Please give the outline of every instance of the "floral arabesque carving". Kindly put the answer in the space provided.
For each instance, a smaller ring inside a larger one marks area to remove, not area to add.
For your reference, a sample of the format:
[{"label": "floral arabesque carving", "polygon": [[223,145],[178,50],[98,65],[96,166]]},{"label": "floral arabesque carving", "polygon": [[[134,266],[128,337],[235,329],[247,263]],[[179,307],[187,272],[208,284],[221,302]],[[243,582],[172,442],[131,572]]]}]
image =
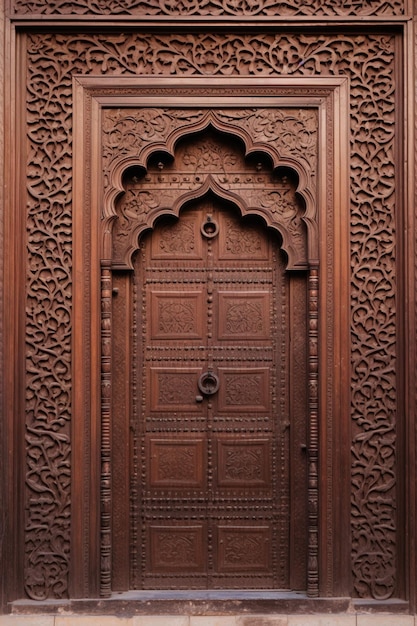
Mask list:
[{"label": "floral arabesque carving", "polygon": [[[218,110],[207,112],[190,110],[188,119],[183,109],[146,110],[145,108],[121,112],[110,110],[103,115],[103,135],[104,169],[106,182],[118,177],[111,171],[120,167],[120,161],[145,165],[150,149],[175,153],[174,163],[165,165],[161,162],[148,168],[146,175],[134,177],[126,187],[126,192],[117,205],[117,219],[114,224],[113,261],[118,266],[130,266],[130,258],[138,243],[138,232],[151,225],[157,215],[172,209],[176,215],[182,205],[193,197],[199,197],[210,190],[237,203],[244,214],[250,210],[262,216],[269,225],[278,229],[283,237],[283,248],[287,253],[290,267],[306,267],[308,255],[305,231],[306,225],[302,223],[304,211],[314,233],[317,225],[314,186],[317,164],[318,139],[317,134],[318,120],[316,111],[297,109]],[[270,166],[260,162],[245,166],[242,150],[223,144],[219,137],[209,134],[187,146],[180,146],[177,151],[172,147],[178,126],[185,135],[190,127],[195,133],[197,120],[203,128],[208,118],[214,124],[226,119],[234,122],[227,125],[230,134],[234,129],[241,136],[245,130],[251,140],[249,148],[272,155],[274,161],[283,164],[296,161],[304,172],[303,183],[297,190],[302,195],[307,186],[307,210],[286,175],[273,173]],[[104,210],[111,220],[114,213],[112,202],[119,187],[112,187],[105,191],[109,199]],[[310,254],[316,254],[314,235],[310,241]],[[168,121],[173,119],[173,129]],[[114,141],[119,138],[120,146]],[[248,134],[253,131],[254,138]]]},{"label": "floral arabesque carving", "polygon": [[[395,306],[396,280],[394,240],[396,207],[394,194],[395,50],[394,37],[385,34],[363,35],[322,35],[317,33],[284,35],[217,34],[117,35],[28,34],[28,131],[29,145],[27,317],[27,389],[32,389],[42,377],[51,381],[40,396],[29,394],[26,403],[28,430],[42,448],[36,472],[43,477],[46,492],[54,494],[54,507],[44,510],[43,493],[35,488],[32,472],[33,438],[27,442],[26,543],[25,575],[28,581],[27,594],[34,598],[58,597],[67,595],[70,531],[62,512],[69,510],[71,495],[67,477],[50,471],[50,462],[59,458],[64,466],[69,453],[70,375],[71,342],[67,331],[58,343],[52,336],[53,320],[69,317],[71,310],[71,135],[72,123],[71,82],[73,74],[240,75],[345,75],[350,77],[351,161],[351,239],[352,261],[351,292],[352,324],[352,408],[353,440],[352,515],[353,579],[357,595],[383,598],[395,592],[396,564],[396,488],[393,480],[385,481],[395,471],[396,408],[396,325]],[[45,326],[42,318],[47,303],[51,321],[45,349]],[[45,423],[54,445],[45,445]],[[372,312],[384,294],[383,305],[374,316]],[[38,3],[18,6],[40,11]],[[47,581],[44,575],[46,559],[51,576]],[[58,536],[62,550],[58,555],[55,544]],[[44,2],[43,9],[56,6]]]},{"label": "floral arabesque carving", "polygon": [[41,14],[116,15],[145,15],[172,16],[176,15],[193,16],[274,16],[359,15],[402,15],[404,11],[404,0],[351,0],[343,2],[339,0],[314,0],[310,3],[303,0],[237,0],[113,0],[106,2],[99,0],[56,0],[52,2],[48,0],[14,0],[14,12],[18,14],[36,13]]},{"label": "floral arabesque carving", "polygon": [[274,150],[277,158],[291,157],[309,166],[309,175],[314,179],[316,175],[317,163],[317,115],[314,110],[298,109],[217,109],[209,114],[201,109],[169,109],[143,108],[128,111],[117,109],[106,109],[103,124],[103,149],[105,176],[114,166],[114,162],[125,156],[137,156],[144,160],[144,155],[148,155],[148,147],[157,144],[167,144],[166,149],[173,150],[173,145],[180,134],[175,132],[180,128],[183,135],[184,129],[200,123],[205,119],[233,128],[241,135],[240,129],[244,129],[251,142],[261,144],[268,151]]}]

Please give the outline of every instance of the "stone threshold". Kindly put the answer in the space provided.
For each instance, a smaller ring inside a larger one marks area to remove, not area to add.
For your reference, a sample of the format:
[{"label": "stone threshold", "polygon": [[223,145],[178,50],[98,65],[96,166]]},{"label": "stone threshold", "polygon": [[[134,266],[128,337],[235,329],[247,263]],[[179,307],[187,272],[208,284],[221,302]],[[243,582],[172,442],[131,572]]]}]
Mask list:
[{"label": "stone threshold", "polygon": [[147,615],[131,617],[67,615],[14,615],[0,616],[0,626],[417,626],[417,617],[410,615],[395,615],[389,614],[381,615],[357,614],[343,615],[335,614],[313,615],[299,614],[287,615],[255,614],[253,615],[223,616],[197,616]]},{"label": "stone threshold", "polygon": [[379,614],[406,615],[410,613],[408,602],[397,599],[382,601],[370,601],[356,600],[349,597],[329,598],[309,598],[304,594],[295,592],[253,591],[238,590],[218,591],[197,590],[171,591],[135,591],[112,594],[109,598],[37,601],[17,600],[9,605],[9,612],[14,615],[29,615],[40,614],[47,615],[80,614],[92,616],[102,615],[107,616],[111,615],[128,618],[141,615],[200,616],[242,616],[255,614],[276,615],[304,614],[308,615],[327,614]]}]

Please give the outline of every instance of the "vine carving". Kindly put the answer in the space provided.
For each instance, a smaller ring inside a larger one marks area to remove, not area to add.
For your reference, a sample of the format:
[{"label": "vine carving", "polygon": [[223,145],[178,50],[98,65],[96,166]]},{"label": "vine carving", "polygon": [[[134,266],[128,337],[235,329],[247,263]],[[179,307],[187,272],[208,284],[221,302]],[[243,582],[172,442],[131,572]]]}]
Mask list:
[{"label": "vine carving", "polygon": [[[387,598],[395,592],[396,568],[396,403],[395,230],[396,208],[394,189],[393,139],[395,116],[395,37],[383,34],[322,35],[318,34],[147,34],[132,34],[78,36],[73,34],[29,34],[27,44],[28,65],[27,96],[29,150],[27,232],[28,243],[26,335],[27,347],[26,413],[27,419],[25,566],[26,590],[30,598],[65,597],[68,593],[68,573],[70,534],[69,514],[71,499],[69,475],[71,394],[71,243],[72,239],[71,184],[72,74],[140,75],[296,75],[346,75],[350,77],[351,161],[351,241],[352,263],[351,285],[352,425],[352,570],[356,594],[363,597]],[[366,15],[403,12],[403,2],[343,2],[343,12]],[[193,3],[119,5],[116,1],[105,4],[113,12],[135,12],[140,5],[161,14],[172,14],[174,5],[182,12],[192,12]],[[70,5],[60,1],[52,2],[14,2],[15,12],[65,13]],[[339,1],[290,4],[296,14],[301,12],[301,6],[315,14],[338,14]],[[72,13],[102,12],[102,5],[92,2],[71,2]],[[261,1],[258,14],[273,14],[277,7]],[[221,2],[221,11],[233,14],[232,4]],[[219,5],[214,1],[199,6],[215,8]],[[237,3],[247,12],[250,4]],[[141,134],[132,132],[132,142]]]},{"label": "vine carving", "polygon": [[51,15],[55,14],[64,15],[76,14],[81,15],[124,15],[183,16],[267,16],[312,16],[321,15],[338,16],[346,15],[350,16],[359,15],[363,16],[380,15],[400,15],[404,13],[404,0],[350,0],[342,3],[338,0],[316,0],[309,2],[302,0],[147,0],[113,0],[106,2],[99,0],[56,0],[14,0],[14,12],[18,14],[38,13]]}]

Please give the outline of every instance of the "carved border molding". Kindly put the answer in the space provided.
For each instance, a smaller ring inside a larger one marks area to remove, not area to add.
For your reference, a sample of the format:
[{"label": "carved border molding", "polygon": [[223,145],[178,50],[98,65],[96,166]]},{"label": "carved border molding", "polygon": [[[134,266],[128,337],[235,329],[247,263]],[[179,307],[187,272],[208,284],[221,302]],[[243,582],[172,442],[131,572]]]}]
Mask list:
[{"label": "carved border molding", "polygon": [[[310,428],[309,533],[309,594],[317,596],[327,584],[319,580],[319,563],[325,554],[325,569],[333,569],[333,547],[330,543],[318,554],[319,537],[318,511],[330,536],[337,535],[330,505],[318,491],[319,475],[330,491],[339,469],[334,466],[333,453],[335,431],[332,427],[335,396],[346,398],[349,390],[337,390],[337,382],[341,377],[334,364],[335,353],[343,353],[348,349],[345,294],[339,293],[339,300],[335,301],[335,287],[332,280],[347,273],[347,176],[335,176],[335,163],[346,162],[348,150],[346,119],[347,81],[343,78],[313,79],[272,79],[263,88],[261,80],[239,79],[218,80],[211,91],[206,80],[192,79],[186,85],[177,83],[176,79],[111,79],[112,89],[105,88],[110,79],[79,77],[74,81],[75,118],[84,119],[83,125],[75,129],[74,148],[82,163],[89,162],[92,166],[75,175],[74,198],[74,214],[84,216],[77,222],[74,234],[74,248],[81,252],[87,231],[96,231],[101,220],[103,233],[101,248],[94,248],[95,258],[91,258],[91,250],[74,258],[74,276],[84,277],[74,283],[75,315],[84,319],[86,329],[93,323],[80,295],[89,293],[91,303],[98,299],[97,284],[81,271],[85,265],[98,269],[101,259],[103,292],[102,297],[102,438],[100,455],[102,460],[101,490],[101,594],[108,597],[111,590],[111,520],[108,513],[111,508],[111,472],[108,437],[111,420],[109,397],[111,382],[109,297],[111,292],[112,229],[115,217],[114,202],[122,191],[122,171],[135,164],[145,163],[153,142],[124,151],[124,134],[117,133],[117,122],[113,126],[118,139],[108,132],[109,120],[121,120],[124,129],[141,121],[141,110],[147,120],[147,110],[171,112],[175,120],[177,101],[192,103],[194,111],[207,106],[207,96],[200,94],[208,89],[211,96],[210,110],[221,112],[228,104],[232,111],[247,111],[248,102],[258,104],[261,111],[265,104],[277,115],[291,105],[302,109],[304,103],[317,112],[320,120],[318,149],[325,157],[320,166],[316,194],[321,213],[320,221],[321,237],[320,249],[314,250],[318,242],[313,229],[313,254],[309,264],[311,268],[309,313],[310,317],[309,380],[311,420]],[[78,367],[94,370],[86,361],[86,351],[81,348],[84,332],[79,325],[74,331],[80,349],[74,356]],[[173,144],[174,138],[206,125],[203,118],[203,124],[191,126],[187,123],[163,145]],[[327,348],[319,369],[317,335],[323,334]],[[324,459],[318,460],[318,431],[322,431],[326,442],[321,444],[327,451]],[[335,257],[331,243],[335,241],[335,231],[345,234],[339,242],[340,254]],[[103,125],[105,139],[102,143],[104,166],[94,144],[101,135]],[[86,388],[74,388],[74,397],[89,394]],[[103,171],[104,203],[98,190]],[[300,170],[300,165],[292,154],[285,157]],[[319,285],[326,278],[319,310]],[[346,404],[337,408],[339,416],[348,410]],[[332,130],[336,123],[340,132],[336,140]],[[335,193],[328,193],[327,186],[330,179]],[[319,257],[324,268],[318,273],[317,266]],[[274,142],[265,149],[274,154]],[[161,141],[154,141],[152,146],[161,148]],[[86,197],[85,190],[91,188],[91,197]],[[74,415],[75,424],[82,419]],[[130,137],[137,139],[136,131]]]},{"label": "carved border molding", "polygon": [[[354,590],[361,596],[387,597],[395,593],[396,583],[396,449],[397,392],[396,385],[396,283],[395,220],[397,213],[394,133],[395,125],[396,47],[395,36],[383,33],[370,35],[274,34],[194,34],[132,35],[28,35],[27,64],[29,158],[28,210],[23,220],[28,227],[27,328],[28,361],[26,387],[31,390],[41,379],[52,382],[44,394],[26,398],[28,433],[28,462],[44,480],[44,484],[32,484],[28,473],[26,525],[27,567],[33,568],[33,589],[27,587],[30,597],[66,596],[69,555],[69,527],[66,520],[72,493],[64,471],[49,472],[51,458],[57,466],[67,467],[70,441],[70,379],[59,370],[70,366],[72,345],[68,320],[62,325],[62,336],[57,344],[52,326],[46,333],[42,315],[49,302],[71,316],[72,296],[69,276],[73,255],[83,257],[84,247],[71,250],[73,220],[71,201],[71,86],[72,74],[147,75],[204,75],[206,82],[224,76],[261,76],[264,83],[279,75],[309,80],[313,75],[330,76],[342,75],[350,78],[351,154],[351,256],[352,368],[351,372],[353,441],[352,516]],[[46,550],[57,557],[56,581],[43,581],[41,554]],[[47,517],[47,533],[38,522],[44,492],[54,492],[54,503]],[[369,560],[380,565],[377,583],[369,576]],[[89,492],[84,484],[84,508],[88,510]],[[79,535],[90,555],[89,541],[84,532]],[[50,545],[59,528],[60,545]],[[80,414],[80,403],[75,396],[76,414]],[[379,391],[370,397],[367,391],[371,387]],[[87,427],[83,445],[89,448]],[[88,337],[81,343],[88,354]],[[331,267],[325,280],[334,280]],[[59,398],[57,414],[51,407]],[[85,574],[82,583],[84,592],[88,585]],[[86,266],[82,271],[93,272],[97,270]],[[382,340],[375,349],[375,336]],[[45,240],[39,234],[46,232],[50,236]],[[85,240],[86,247],[98,244]],[[374,242],[386,241],[382,248]],[[364,369],[363,354],[369,364]],[[61,416],[56,423],[51,414]],[[375,136],[380,149],[375,150]],[[385,481],[387,473],[394,479]]]},{"label": "carved border molding", "polygon": [[28,0],[14,0],[12,6],[13,13],[19,15],[35,14],[52,15],[105,15],[112,16],[116,15],[183,16],[248,16],[254,18],[261,16],[284,16],[288,17],[305,16],[382,16],[403,15],[405,11],[404,0],[351,0],[343,3],[338,0],[314,0],[310,3],[303,0],[245,0],[238,2],[234,0],[112,0],[105,2],[97,0]]}]

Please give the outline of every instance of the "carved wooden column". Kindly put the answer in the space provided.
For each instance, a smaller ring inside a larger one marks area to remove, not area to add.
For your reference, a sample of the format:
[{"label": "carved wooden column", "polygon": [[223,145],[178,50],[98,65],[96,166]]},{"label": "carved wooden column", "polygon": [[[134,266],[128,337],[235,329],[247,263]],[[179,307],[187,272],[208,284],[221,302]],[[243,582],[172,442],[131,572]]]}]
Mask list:
[{"label": "carved wooden column", "polygon": [[101,509],[100,546],[101,550],[100,585],[100,594],[105,597],[111,595],[111,496],[112,492],[111,471],[111,377],[112,334],[111,325],[112,295],[112,280],[111,263],[102,262],[101,289],[101,485],[101,496],[100,501]]},{"label": "carved wooden column", "polygon": [[318,566],[319,534],[318,520],[319,496],[318,454],[319,446],[319,410],[318,406],[319,368],[319,347],[318,326],[319,322],[318,309],[318,294],[319,284],[318,267],[312,267],[309,272],[308,283],[308,325],[309,329],[308,338],[308,376],[309,398],[309,432],[308,455],[309,466],[308,479],[308,549],[307,592],[311,597],[317,597],[319,593],[319,570]]}]

